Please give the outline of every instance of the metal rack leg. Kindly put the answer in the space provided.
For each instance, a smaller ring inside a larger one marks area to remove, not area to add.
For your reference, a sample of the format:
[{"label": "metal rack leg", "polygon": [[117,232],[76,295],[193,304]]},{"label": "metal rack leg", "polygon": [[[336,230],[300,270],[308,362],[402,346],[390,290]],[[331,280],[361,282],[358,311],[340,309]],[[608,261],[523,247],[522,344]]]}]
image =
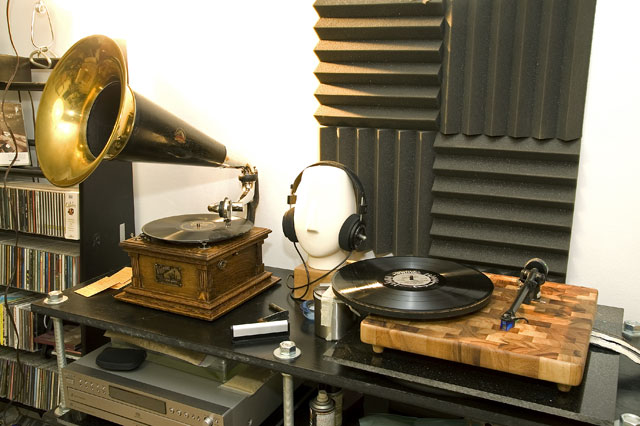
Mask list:
[{"label": "metal rack leg", "polygon": [[[60,417],[69,411],[66,405],[66,397],[63,382],[63,370],[66,366],[66,354],[64,342],[64,334],[63,323],[60,318],[52,318],[54,328],[55,346],[57,360],[58,374],[59,404],[55,411],[56,416]],[[67,297],[63,295],[60,291],[51,291],[45,301],[45,303],[52,304],[59,304],[67,300]]]},{"label": "metal rack leg", "polygon": [[58,380],[59,392],[59,404],[55,411],[56,416],[61,416],[70,410],[66,407],[66,397],[63,382],[63,370],[67,363],[66,362],[64,339],[64,332],[62,320],[58,318],[53,318],[54,331],[55,337],[55,346],[57,357],[58,374],[59,376]]},{"label": "metal rack leg", "polygon": [[293,378],[290,374],[282,373],[283,379],[283,421],[284,426],[294,426],[294,389]]}]

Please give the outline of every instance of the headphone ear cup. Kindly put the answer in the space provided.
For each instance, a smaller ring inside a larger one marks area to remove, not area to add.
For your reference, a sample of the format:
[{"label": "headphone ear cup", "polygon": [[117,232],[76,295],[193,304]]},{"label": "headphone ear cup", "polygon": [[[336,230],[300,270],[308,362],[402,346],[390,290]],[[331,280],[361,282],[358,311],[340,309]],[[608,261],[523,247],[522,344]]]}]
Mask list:
[{"label": "headphone ear cup", "polygon": [[297,236],[295,231],[294,218],[294,212],[295,208],[291,207],[293,208],[288,209],[283,216],[282,223],[282,227],[284,235],[292,242],[298,242]]},{"label": "headphone ear cup", "polygon": [[360,216],[356,214],[352,214],[346,219],[341,228],[339,235],[339,245],[343,250],[350,251],[357,249],[360,244],[366,239],[364,223],[361,223]]}]

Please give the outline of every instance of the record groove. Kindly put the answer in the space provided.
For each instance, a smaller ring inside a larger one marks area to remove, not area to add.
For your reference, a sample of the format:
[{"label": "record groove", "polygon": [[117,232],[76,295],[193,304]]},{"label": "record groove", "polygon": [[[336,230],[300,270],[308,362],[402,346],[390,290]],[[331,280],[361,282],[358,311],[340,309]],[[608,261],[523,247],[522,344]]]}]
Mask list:
[{"label": "record groove", "polygon": [[447,318],[467,314],[480,309],[488,303],[493,290],[493,284],[489,278],[477,270],[452,262],[438,259],[414,257],[382,257],[352,263],[338,270],[332,280],[332,286],[336,296],[355,309],[367,313],[373,313],[389,317],[408,319],[430,319]]},{"label": "record groove", "polygon": [[142,232],[149,237],[168,242],[183,243],[211,243],[228,239],[241,235],[249,231],[253,226],[253,222],[240,218],[234,218],[228,223],[217,214],[189,214],[162,218],[145,224],[142,228]]}]

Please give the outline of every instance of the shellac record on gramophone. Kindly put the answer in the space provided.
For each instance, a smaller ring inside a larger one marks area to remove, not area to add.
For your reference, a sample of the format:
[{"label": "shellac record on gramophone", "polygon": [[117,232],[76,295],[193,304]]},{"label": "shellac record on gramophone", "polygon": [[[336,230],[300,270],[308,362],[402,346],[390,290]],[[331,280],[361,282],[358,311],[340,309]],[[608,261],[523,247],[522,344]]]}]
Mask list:
[{"label": "shellac record on gramophone", "polygon": [[183,243],[187,244],[196,243],[211,243],[226,240],[246,233],[255,225],[251,221],[241,218],[237,218],[227,221],[214,214],[188,214],[183,215],[167,217],[155,220],[143,225],[142,231],[145,235],[158,240],[176,243]]}]

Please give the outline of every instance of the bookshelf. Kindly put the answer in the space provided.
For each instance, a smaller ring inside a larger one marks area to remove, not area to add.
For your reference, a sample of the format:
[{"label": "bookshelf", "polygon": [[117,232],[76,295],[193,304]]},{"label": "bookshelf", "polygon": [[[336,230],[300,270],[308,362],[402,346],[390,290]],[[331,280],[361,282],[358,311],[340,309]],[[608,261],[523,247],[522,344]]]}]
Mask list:
[{"label": "bookshelf", "polygon": [[[10,286],[8,299],[21,335],[19,348],[23,374],[17,374],[13,330],[3,322],[1,327],[3,334],[0,338],[0,396],[40,410],[49,410],[58,405],[56,360],[44,356],[47,351],[33,339],[46,332],[42,318],[30,311],[30,301],[41,299],[48,291],[64,289],[115,270],[129,264],[128,254],[119,248],[119,242],[135,233],[133,202],[132,167],[130,163],[115,161],[104,161],[90,177],[72,189],[77,196],[76,230],[70,234],[52,229],[52,225],[40,226],[44,207],[49,216],[55,214],[58,225],[64,225],[65,205],[56,204],[54,193],[66,195],[70,190],[58,188],[47,182],[38,166],[13,166],[8,175],[8,187],[22,187],[21,197],[14,191],[23,220],[18,229],[18,252],[30,258],[20,266],[20,278],[15,286]],[[0,219],[0,292],[4,294],[13,266],[12,260],[16,253],[14,224],[7,223],[6,207]],[[104,341],[102,331],[82,324],[80,352],[85,353],[99,346]],[[20,81],[9,86],[11,91],[41,91],[45,84]],[[56,277],[51,274],[61,264],[64,274]],[[28,393],[12,391],[19,387],[30,389]],[[32,164],[36,164],[35,153],[32,149]],[[0,174],[4,175],[7,167],[0,167]],[[29,140],[29,144],[32,148],[38,141]],[[0,316],[0,322],[5,318],[4,308]],[[0,81],[0,88],[6,87],[6,82]]]}]

